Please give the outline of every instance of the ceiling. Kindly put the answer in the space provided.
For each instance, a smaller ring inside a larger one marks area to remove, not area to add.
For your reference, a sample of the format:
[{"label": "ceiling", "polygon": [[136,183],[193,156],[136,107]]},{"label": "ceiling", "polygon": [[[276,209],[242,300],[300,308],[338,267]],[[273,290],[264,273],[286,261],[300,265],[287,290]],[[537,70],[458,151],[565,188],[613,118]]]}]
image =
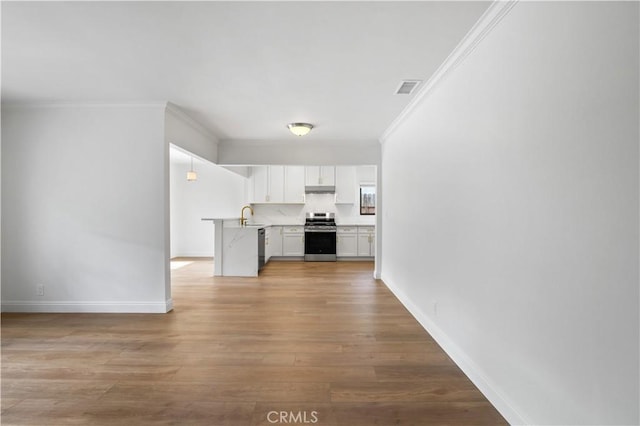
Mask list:
[{"label": "ceiling", "polygon": [[490,2],[336,2],[2,2],[2,102],[173,102],[223,140],[267,140],[284,142],[297,140],[286,128],[287,122],[302,121],[313,123],[316,127],[305,139],[311,141],[376,141],[408,103],[413,95],[395,95],[402,78],[427,81],[488,7]]}]

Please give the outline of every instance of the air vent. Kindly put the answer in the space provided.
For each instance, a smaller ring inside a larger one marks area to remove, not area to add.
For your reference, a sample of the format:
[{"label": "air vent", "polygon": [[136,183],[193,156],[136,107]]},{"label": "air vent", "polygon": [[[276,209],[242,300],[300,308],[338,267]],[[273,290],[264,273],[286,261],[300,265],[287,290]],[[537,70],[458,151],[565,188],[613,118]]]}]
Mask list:
[{"label": "air vent", "polygon": [[396,94],[411,94],[414,90],[421,82],[421,80],[403,80],[396,92]]}]

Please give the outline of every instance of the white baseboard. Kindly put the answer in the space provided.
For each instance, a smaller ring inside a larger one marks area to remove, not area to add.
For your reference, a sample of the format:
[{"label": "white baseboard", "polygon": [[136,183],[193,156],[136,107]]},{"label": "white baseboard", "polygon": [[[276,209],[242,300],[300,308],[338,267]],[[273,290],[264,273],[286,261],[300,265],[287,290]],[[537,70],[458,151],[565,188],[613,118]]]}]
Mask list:
[{"label": "white baseboard", "polygon": [[173,301],[170,299],[164,302],[107,302],[85,301],[4,301],[1,303],[2,312],[25,313],[166,313],[173,309]]},{"label": "white baseboard", "polygon": [[528,420],[514,409],[505,396],[500,392],[492,381],[483,374],[475,362],[444,332],[415,304],[387,277],[383,273],[382,281],[420,324],[442,348],[447,354],[474,384],[489,401],[511,425],[527,425],[534,424]]}]

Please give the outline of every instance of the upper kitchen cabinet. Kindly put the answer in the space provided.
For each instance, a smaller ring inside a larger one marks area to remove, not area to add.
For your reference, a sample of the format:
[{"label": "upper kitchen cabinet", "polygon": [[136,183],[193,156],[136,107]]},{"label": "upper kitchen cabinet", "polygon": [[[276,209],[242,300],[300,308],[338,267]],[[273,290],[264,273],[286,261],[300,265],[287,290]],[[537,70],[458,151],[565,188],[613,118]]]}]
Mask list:
[{"label": "upper kitchen cabinet", "polygon": [[284,178],[284,166],[269,166],[269,185],[270,191],[269,198],[268,202],[279,203],[284,202],[284,185],[285,187]]},{"label": "upper kitchen cabinet", "polygon": [[335,204],[354,204],[356,201],[356,167],[352,166],[335,166]]},{"label": "upper kitchen cabinet", "polygon": [[336,181],[335,174],[336,166],[306,166],[306,175],[305,184],[308,186],[334,186]]},{"label": "upper kitchen cabinet", "polygon": [[305,203],[305,166],[284,166],[285,179],[284,198],[285,203]]},{"label": "upper kitchen cabinet", "polygon": [[269,183],[268,178],[269,170],[269,166],[256,166],[251,168],[250,184],[250,188],[252,191],[250,198],[251,202],[267,202],[269,198]]},{"label": "upper kitchen cabinet", "polygon": [[252,166],[251,182],[253,189],[253,195],[252,199],[254,203],[280,203],[284,202],[284,166]]},{"label": "upper kitchen cabinet", "polygon": [[276,204],[291,203],[304,203],[304,166],[287,166],[271,165],[269,166],[255,166],[251,168],[251,187],[253,191],[251,199],[253,203],[272,203]]}]

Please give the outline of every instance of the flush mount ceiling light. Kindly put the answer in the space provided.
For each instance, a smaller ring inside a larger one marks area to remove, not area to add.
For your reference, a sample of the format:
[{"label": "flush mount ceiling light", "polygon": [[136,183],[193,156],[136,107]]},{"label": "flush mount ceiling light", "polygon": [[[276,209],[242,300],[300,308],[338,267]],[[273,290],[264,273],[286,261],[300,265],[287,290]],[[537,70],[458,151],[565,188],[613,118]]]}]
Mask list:
[{"label": "flush mount ceiling light", "polygon": [[191,157],[191,166],[190,171],[187,172],[187,180],[190,181],[196,181],[197,179],[197,175],[195,171],[193,169],[193,157]]},{"label": "flush mount ceiling light", "polygon": [[309,133],[314,126],[312,124],[306,123],[289,123],[287,126],[292,133],[297,136],[303,136]]}]

